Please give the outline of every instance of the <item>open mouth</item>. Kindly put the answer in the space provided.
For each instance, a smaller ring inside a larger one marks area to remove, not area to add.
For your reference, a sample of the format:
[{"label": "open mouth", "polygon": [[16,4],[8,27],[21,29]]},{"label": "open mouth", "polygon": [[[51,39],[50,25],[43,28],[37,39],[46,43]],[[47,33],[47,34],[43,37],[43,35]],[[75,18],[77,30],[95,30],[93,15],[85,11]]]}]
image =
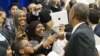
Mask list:
[{"label": "open mouth", "polygon": [[44,31],[42,30],[39,32],[42,37],[44,35]]}]

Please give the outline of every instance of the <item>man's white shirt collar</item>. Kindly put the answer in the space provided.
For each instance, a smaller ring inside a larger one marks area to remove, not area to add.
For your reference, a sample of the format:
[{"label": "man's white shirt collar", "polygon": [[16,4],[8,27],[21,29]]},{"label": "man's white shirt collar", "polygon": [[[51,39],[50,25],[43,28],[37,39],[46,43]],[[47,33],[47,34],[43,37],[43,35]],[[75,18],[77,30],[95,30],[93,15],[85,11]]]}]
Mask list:
[{"label": "man's white shirt collar", "polygon": [[96,24],[92,26],[92,27],[93,32],[95,28],[97,24]]},{"label": "man's white shirt collar", "polygon": [[80,25],[84,23],[85,22],[80,22],[82,23],[77,23],[79,24],[75,25],[72,31],[72,35]]}]

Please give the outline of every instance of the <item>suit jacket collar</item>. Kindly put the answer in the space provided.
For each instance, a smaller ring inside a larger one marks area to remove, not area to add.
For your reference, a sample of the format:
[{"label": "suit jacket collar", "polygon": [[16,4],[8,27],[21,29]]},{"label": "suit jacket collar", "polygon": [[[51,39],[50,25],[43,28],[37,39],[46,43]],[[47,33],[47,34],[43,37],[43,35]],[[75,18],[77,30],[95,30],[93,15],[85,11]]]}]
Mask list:
[{"label": "suit jacket collar", "polygon": [[[74,33],[76,33],[78,29],[87,28],[88,26],[87,27],[86,23],[82,23],[81,26],[80,24],[78,28],[77,26],[77,28],[74,32],[71,37],[74,35],[76,34]],[[92,29],[92,28],[91,27],[91,29]]]},{"label": "suit jacket collar", "polygon": [[94,24],[92,27],[93,32],[94,31],[97,25],[98,24]]},{"label": "suit jacket collar", "polygon": [[100,24],[97,24],[94,30],[94,32],[98,30],[100,28]]},{"label": "suit jacket collar", "polygon": [[72,34],[76,31],[79,26],[85,22],[81,22],[76,25],[74,27],[72,31]]}]

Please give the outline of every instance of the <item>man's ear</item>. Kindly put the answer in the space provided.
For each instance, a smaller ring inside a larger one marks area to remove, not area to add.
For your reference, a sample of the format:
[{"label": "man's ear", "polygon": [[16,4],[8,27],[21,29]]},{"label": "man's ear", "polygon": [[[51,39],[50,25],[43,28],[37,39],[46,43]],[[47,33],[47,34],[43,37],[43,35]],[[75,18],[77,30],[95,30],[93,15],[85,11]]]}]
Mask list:
[{"label": "man's ear", "polygon": [[88,25],[91,24],[90,20],[87,18],[86,22]]},{"label": "man's ear", "polygon": [[22,49],[20,49],[19,52],[20,54],[24,54],[24,50]]},{"label": "man's ear", "polygon": [[74,20],[75,16],[75,12],[73,10],[71,15],[73,20]]}]

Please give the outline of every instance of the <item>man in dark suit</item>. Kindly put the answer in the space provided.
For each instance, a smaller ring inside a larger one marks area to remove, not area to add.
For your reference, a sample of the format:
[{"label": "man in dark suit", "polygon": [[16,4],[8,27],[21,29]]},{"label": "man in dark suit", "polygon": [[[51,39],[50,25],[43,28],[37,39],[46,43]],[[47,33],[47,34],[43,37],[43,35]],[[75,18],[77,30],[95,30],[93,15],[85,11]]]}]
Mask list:
[{"label": "man in dark suit", "polygon": [[100,23],[98,23],[95,28],[94,31],[94,33],[100,37]]},{"label": "man in dark suit", "polygon": [[65,56],[96,56],[95,51],[95,42],[94,35],[92,29],[88,27],[85,23],[85,21],[86,21],[89,14],[89,9],[87,5],[80,3],[76,4],[72,7],[72,8],[69,14],[69,19],[70,23],[73,27],[72,33],[68,43],[66,47],[65,48]]},{"label": "man in dark suit", "polygon": [[100,29],[99,18],[99,14],[98,10],[94,9],[90,8],[92,9],[89,9],[89,18],[87,20],[88,24],[92,29],[96,35],[100,37]]}]

